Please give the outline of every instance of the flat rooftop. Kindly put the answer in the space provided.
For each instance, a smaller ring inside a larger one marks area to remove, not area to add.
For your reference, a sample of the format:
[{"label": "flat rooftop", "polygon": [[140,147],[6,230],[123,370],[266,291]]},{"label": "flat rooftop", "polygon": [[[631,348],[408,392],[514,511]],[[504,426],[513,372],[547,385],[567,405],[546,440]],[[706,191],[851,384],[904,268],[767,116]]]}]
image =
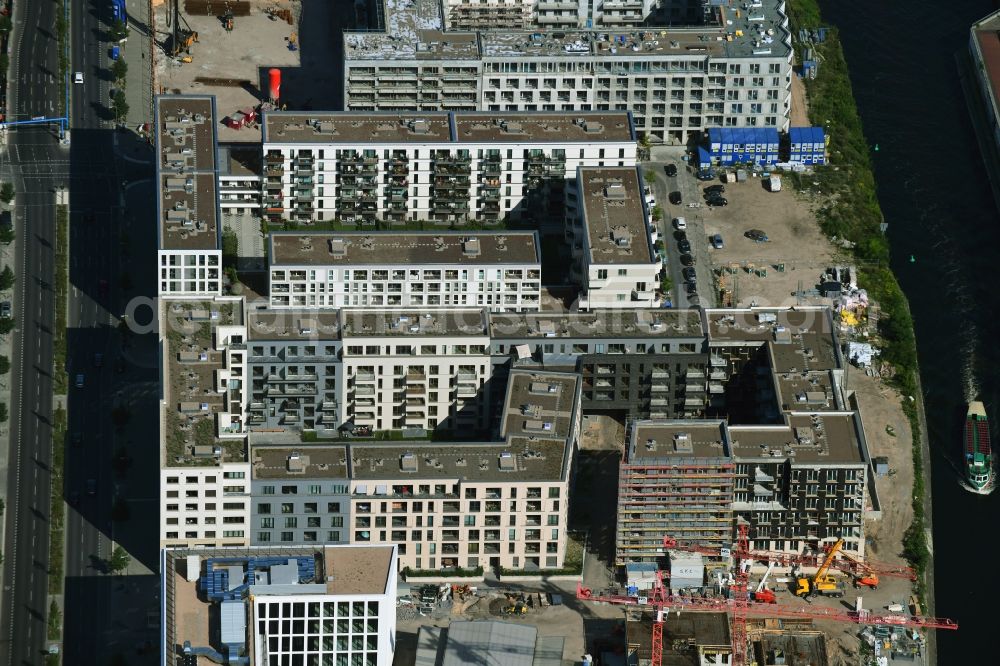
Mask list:
[{"label": "flat rooftop", "polygon": [[311,310],[301,311],[285,309],[248,309],[247,314],[248,334],[250,340],[334,340],[340,338],[340,315],[338,311]]},{"label": "flat rooftop", "polygon": [[731,310],[711,309],[705,311],[710,345],[743,344],[749,343],[770,344],[768,353],[774,371],[778,373],[838,369],[841,365],[829,309],[825,307],[798,307],[783,309],[770,309],[762,308]]},{"label": "flat rooftop", "polygon": [[774,374],[779,396],[779,408],[783,411],[787,410],[816,412],[821,411],[844,411],[836,399],[833,380],[829,371],[806,371],[804,372],[783,372]]},{"label": "flat rooftop", "polygon": [[634,167],[597,167],[578,169],[578,176],[583,204],[583,223],[585,227],[587,247],[591,264],[648,264],[654,261],[650,242],[638,173]]},{"label": "flat rooftop", "polygon": [[618,309],[587,312],[565,313],[491,313],[489,317],[491,337],[499,339],[516,339],[540,337],[565,338],[680,338],[701,340],[704,335],[700,312],[696,310],[638,309]]},{"label": "flat rooftop", "polygon": [[372,312],[356,309],[342,309],[341,314],[341,324],[342,338],[359,337],[412,337],[417,341],[428,336],[485,337],[488,333],[485,311],[481,309],[438,311],[432,313],[415,311],[391,312]]},{"label": "flat rooftop", "polygon": [[[305,601],[317,594],[336,596],[386,595],[394,554],[394,546],[330,545],[320,547],[278,546],[183,549],[175,548],[164,550],[165,565],[162,574],[167,597],[165,623],[166,644],[162,648],[172,659],[187,641],[194,647],[209,647],[222,648],[218,641],[220,632],[220,603],[206,602],[199,596],[197,580],[188,582],[188,556],[197,556],[199,571],[191,578],[198,578],[205,573],[206,559],[217,558],[229,560],[226,566],[240,566],[237,561],[255,558],[311,558],[316,564],[316,578],[314,583],[301,585],[301,592],[293,592],[298,584],[277,585],[275,592],[282,595],[298,596]],[[254,585],[254,597],[245,596],[241,599],[245,610],[246,645],[251,664],[255,662],[253,653],[257,628],[251,600],[266,598],[268,586]],[[195,658],[198,665],[215,663],[200,656]]]},{"label": "flat rooftop", "polygon": [[366,144],[397,147],[401,144],[453,143],[458,144],[526,143],[563,143],[632,142],[636,140],[634,129],[627,112],[368,112],[307,112],[276,111],[265,113],[263,143],[268,144]]},{"label": "flat rooftop", "polygon": [[533,372],[513,369],[509,376],[501,426],[501,436],[506,437],[512,436],[565,438],[570,436],[577,406],[576,397],[581,378],[574,374]]},{"label": "flat rooftop", "polygon": [[216,215],[218,200],[215,175],[211,173],[191,173],[177,174],[161,173],[159,181],[161,208],[161,249],[181,250],[214,249],[218,247],[218,228]]},{"label": "flat rooftop", "polygon": [[542,113],[457,112],[452,115],[458,142],[473,143],[553,143],[635,142],[636,138],[633,126],[627,112],[585,112],[566,111]]},{"label": "flat rooftop", "polygon": [[307,143],[326,144],[386,144],[394,146],[407,143],[444,143],[452,140],[451,116],[445,112],[380,113],[272,111],[264,113],[263,144]]},{"label": "flat rooftop", "polygon": [[241,462],[245,459],[242,440],[218,440],[215,436],[214,414],[226,412],[225,397],[216,390],[218,372],[225,367],[225,353],[215,348],[214,330],[220,325],[241,325],[242,309],[237,302],[199,301],[171,301],[163,301],[161,316],[165,338],[166,356],[162,378],[167,424],[163,437],[165,441],[164,462],[166,466],[184,465],[207,466],[217,464],[217,459],[206,447],[222,447],[221,462]]},{"label": "flat rooftop", "polygon": [[309,265],[314,266],[374,266],[406,269],[418,265],[541,264],[540,252],[537,232],[441,232],[429,231],[397,233],[334,232],[328,233],[274,232],[270,235],[270,263],[272,267]]},{"label": "flat rooftop", "polygon": [[159,248],[167,250],[182,249],[201,250],[217,249],[219,245],[218,211],[218,198],[216,190],[216,145],[214,99],[209,96],[187,95],[156,96],[156,139],[158,156],[157,165],[159,209]]},{"label": "flat rooftop", "polygon": [[468,482],[487,481],[562,481],[567,467],[567,457],[572,453],[566,440],[514,437],[509,442],[439,443],[422,441],[379,444],[350,445],[352,480],[457,479]]},{"label": "flat rooftop", "polygon": [[652,459],[670,459],[677,460],[695,458],[715,458],[725,461],[731,460],[731,453],[724,422],[689,421],[671,420],[669,421],[638,421],[633,428],[629,444],[628,460],[630,464],[641,464]]},{"label": "flat rooftop", "polygon": [[433,0],[385,0],[386,30],[382,32],[344,32],[345,56],[348,61],[379,60],[495,60],[517,57],[545,59],[562,58],[612,58],[619,60],[638,58],[670,59],[716,57],[787,57],[791,49],[786,17],[781,13],[782,1],[764,0],[761,6],[747,8],[712,6],[704,24],[691,26],[624,26],[620,29],[590,30],[562,30],[541,28],[531,31],[443,31],[440,2]]},{"label": "flat rooftop", "polygon": [[299,478],[308,478],[347,479],[347,451],[345,446],[320,446],[312,445],[295,447],[256,445],[251,449],[251,459],[254,479]]},{"label": "flat rooftop", "polygon": [[733,454],[737,458],[755,459],[792,458],[799,464],[835,465],[840,464],[862,464],[864,460],[855,432],[852,414],[838,413],[834,414],[813,414],[789,416],[787,425],[773,426],[731,426],[729,430]]},{"label": "flat rooftop", "polygon": [[262,174],[262,149],[259,143],[230,143],[226,144],[219,144],[217,155],[217,160],[220,177],[233,177],[260,178]]}]

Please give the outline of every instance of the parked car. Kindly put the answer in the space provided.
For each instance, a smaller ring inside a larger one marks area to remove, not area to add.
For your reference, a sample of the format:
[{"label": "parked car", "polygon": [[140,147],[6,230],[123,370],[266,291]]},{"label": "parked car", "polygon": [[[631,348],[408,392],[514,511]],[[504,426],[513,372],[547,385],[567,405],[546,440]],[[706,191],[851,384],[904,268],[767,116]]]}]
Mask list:
[{"label": "parked car", "polygon": [[687,232],[682,230],[678,230],[674,232],[674,238],[678,241],[687,239],[686,233]]},{"label": "parked car", "polygon": [[682,196],[680,191],[674,191],[669,194],[668,198],[671,204],[678,205],[682,204]]},{"label": "parked car", "polygon": [[717,184],[708,186],[703,189],[706,194],[712,193],[716,193],[721,194],[725,192],[725,186],[721,184]]},{"label": "parked car", "polygon": [[677,166],[672,163],[665,165],[664,169],[666,176],[670,177],[674,177],[678,174]]},{"label": "parked car", "polygon": [[681,253],[690,253],[691,249],[690,243],[687,239],[683,239],[678,242],[678,247]]},{"label": "parked car", "polygon": [[695,295],[697,292],[697,286],[695,283],[689,282],[685,284],[686,292],[690,295]]},{"label": "parked car", "polygon": [[116,44],[112,46],[110,52],[111,59],[114,61],[118,60],[120,56],[120,46]]},{"label": "parked car", "polygon": [[679,256],[679,260],[682,266],[692,266],[696,263],[694,257],[690,254],[683,254]]},{"label": "parked car", "polygon": [[690,267],[685,267],[682,271],[683,276],[687,282],[692,283],[696,282],[696,269],[692,266],[688,266]]},{"label": "parked car", "polygon": [[97,489],[97,483],[95,479],[92,478],[87,480],[86,485],[86,490],[88,495],[92,496],[96,495]]},{"label": "parked car", "polygon": [[768,237],[764,231],[757,229],[752,229],[745,232],[744,235],[747,238],[756,242],[768,242]]},{"label": "parked car", "polygon": [[5,318],[10,318],[12,315],[12,306],[10,301],[4,301],[0,303],[0,317]]},{"label": "parked car", "polygon": [[651,195],[650,195],[646,197],[646,200],[647,206],[650,210],[657,206],[656,202],[655,197]]},{"label": "parked car", "polygon": [[85,378],[84,374],[80,373],[75,376],[75,387],[81,390],[84,386]]},{"label": "parked car", "polygon": [[725,198],[720,196],[718,197],[711,197],[706,200],[706,203],[710,206],[718,207],[721,206],[727,206],[729,201]]},{"label": "parked car", "polygon": [[686,219],[683,217],[678,217],[673,220],[674,227],[679,230],[686,230],[687,226],[686,223]]},{"label": "parked car", "polygon": [[723,240],[721,234],[714,234],[710,239],[711,244],[713,248],[718,249],[723,249],[724,245]]},{"label": "parked car", "polygon": [[696,178],[701,181],[710,181],[716,179],[716,172],[711,169],[705,169],[699,170],[696,174]]}]

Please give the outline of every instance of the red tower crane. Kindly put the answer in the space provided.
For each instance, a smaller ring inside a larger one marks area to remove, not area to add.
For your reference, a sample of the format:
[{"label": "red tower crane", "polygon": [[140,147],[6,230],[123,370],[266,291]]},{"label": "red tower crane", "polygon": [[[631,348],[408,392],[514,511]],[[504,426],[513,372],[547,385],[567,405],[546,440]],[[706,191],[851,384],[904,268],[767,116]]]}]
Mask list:
[{"label": "red tower crane", "polygon": [[[931,629],[957,630],[959,625],[950,619],[889,614],[875,614],[865,610],[859,612],[817,607],[794,608],[767,602],[756,603],[751,601],[748,594],[748,575],[743,561],[750,559],[766,560],[767,553],[749,550],[748,528],[746,524],[740,524],[734,553],[735,561],[734,583],[730,585],[730,598],[713,599],[671,595],[663,582],[663,572],[657,572],[657,581],[647,597],[616,595],[595,596],[590,589],[578,585],[577,598],[585,600],[651,609],[655,614],[652,632],[652,666],[662,666],[664,615],[671,610],[725,612],[732,613],[732,636],[733,666],[746,666],[747,662],[747,616],[828,620],[845,622]],[[679,546],[670,537],[664,539],[665,547],[718,556],[719,549],[691,546]],[[775,553],[782,556],[782,561],[792,563],[805,558]]]}]

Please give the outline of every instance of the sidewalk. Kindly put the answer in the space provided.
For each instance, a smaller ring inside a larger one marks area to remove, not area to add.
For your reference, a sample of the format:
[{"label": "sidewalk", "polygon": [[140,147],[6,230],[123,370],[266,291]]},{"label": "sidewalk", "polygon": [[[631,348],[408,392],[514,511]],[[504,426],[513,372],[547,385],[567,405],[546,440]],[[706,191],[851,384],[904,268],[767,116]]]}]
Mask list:
[{"label": "sidewalk", "polygon": [[[11,362],[11,371],[4,375],[0,375],[0,402],[5,403],[8,410],[8,421],[0,425],[0,496],[4,503],[4,517],[11,504],[8,497],[8,478],[10,447],[10,420],[13,415],[13,406],[11,393],[12,385],[11,379],[15,357],[13,350],[13,333],[0,336],[0,355],[6,356]],[[18,246],[16,235],[23,227],[23,219],[13,205],[0,205],[0,210],[11,210],[12,221],[15,232],[15,240],[8,246],[0,245],[0,271],[5,264],[15,271]],[[15,293],[19,276],[15,276],[15,283],[12,289],[0,292],[0,301],[10,301],[14,305],[16,298]],[[6,540],[6,529],[0,529],[0,553],[4,553]],[[19,311],[15,306],[13,312]]]}]

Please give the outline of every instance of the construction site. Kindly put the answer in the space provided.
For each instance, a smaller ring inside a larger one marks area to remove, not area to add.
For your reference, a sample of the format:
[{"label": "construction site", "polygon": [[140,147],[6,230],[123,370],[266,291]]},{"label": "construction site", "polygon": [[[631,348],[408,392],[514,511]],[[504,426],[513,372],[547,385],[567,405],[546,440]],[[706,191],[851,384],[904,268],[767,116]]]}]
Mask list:
[{"label": "construction site", "polygon": [[[342,89],[338,50],[342,13],[336,3],[293,0],[153,0],[156,38],[154,90],[159,94],[214,94],[220,119],[227,119],[218,129],[219,141],[248,142],[261,141],[259,118],[262,110],[286,107],[300,110],[340,108]],[[281,72],[276,90],[272,69]]]}]

